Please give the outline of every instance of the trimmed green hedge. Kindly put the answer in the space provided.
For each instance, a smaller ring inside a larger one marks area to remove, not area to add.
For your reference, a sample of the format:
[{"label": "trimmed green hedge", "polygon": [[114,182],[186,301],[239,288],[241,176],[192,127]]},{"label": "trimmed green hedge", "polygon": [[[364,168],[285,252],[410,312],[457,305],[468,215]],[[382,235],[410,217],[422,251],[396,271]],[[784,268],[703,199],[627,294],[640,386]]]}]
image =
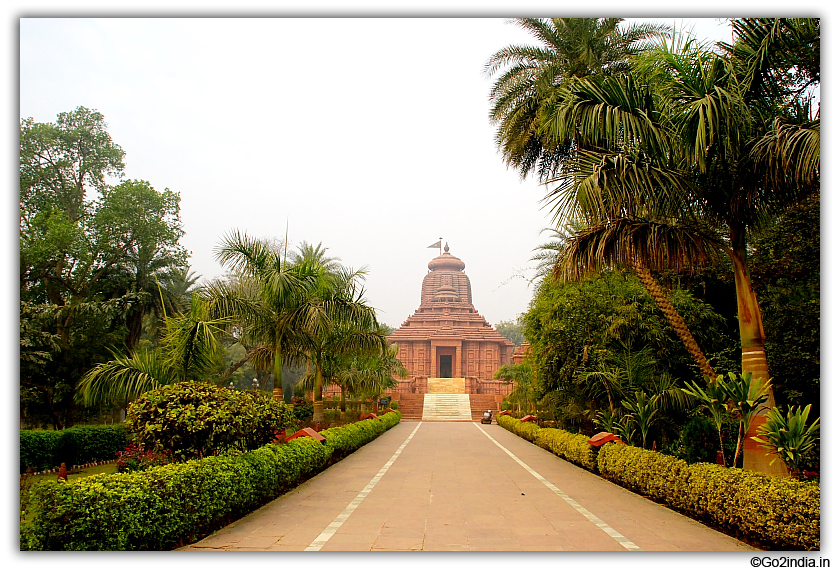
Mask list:
[{"label": "trimmed green hedge", "polygon": [[40,430],[20,430],[20,472],[25,473],[28,467],[37,471],[57,467],[64,462],[68,467],[99,461],[110,461],[116,459],[116,453],[125,449],[129,442],[129,434],[124,424],[109,426],[78,426],[56,431]]},{"label": "trimmed green hedge", "polygon": [[598,459],[600,473],[606,478],[659,500],[705,521],[710,522],[732,533],[740,533],[755,541],[782,549],[815,550],[820,549],[820,488],[816,482],[799,482],[792,479],[775,477],[760,473],[705,463],[688,464],[683,460],[630,446],[608,444],[603,446]]},{"label": "trimmed green hedge", "polygon": [[328,444],[322,444],[310,438],[298,438],[286,444],[270,444],[244,454],[229,456],[216,456],[152,468],[143,472],[98,475],[67,482],[63,481],[38,483],[31,489],[31,505],[35,516],[33,522],[21,526],[21,550],[161,550],[188,543],[230,522],[278,496],[282,492],[322,470],[336,453],[354,446],[360,447],[400,421],[399,413],[388,413],[379,420],[368,420],[324,431]]},{"label": "trimmed green hedge", "polygon": [[598,469],[597,459],[599,450],[589,445],[587,436],[579,434],[573,434],[556,428],[544,428],[537,431],[535,435],[534,443],[571,462],[586,468],[597,473]]},{"label": "trimmed green hedge", "polygon": [[324,430],[319,433],[326,438],[326,443],[331,449],[334,460],[340,460],[377,437],[398,423],[401,418],[401,412],[389,412],[376,419],[363,420],[358,422]]},{"label": "trimmed green hedge", "polygon": [[533,442],[535,441],[537,433],[541,429],[535,423],[523,422],[518,419],[508,415],[500,416],[497,415],[497,423],[501,426],[519,436]]},{"label": "trimmed green hedge", "polygon": [[688,464],[684,460],[632,446],[610,443],[596,450],[587,444],[588,437],[548,428],[542,429],[507,416],[496,418],[500,426],[535,443],[569,461],[598,473],[605,478],[733,534],[776,549],[795,550],[818,550],[820,546],[820,488],[816,482],[799,482],[792,479],[774,477],[759,473],[705,463]]}]

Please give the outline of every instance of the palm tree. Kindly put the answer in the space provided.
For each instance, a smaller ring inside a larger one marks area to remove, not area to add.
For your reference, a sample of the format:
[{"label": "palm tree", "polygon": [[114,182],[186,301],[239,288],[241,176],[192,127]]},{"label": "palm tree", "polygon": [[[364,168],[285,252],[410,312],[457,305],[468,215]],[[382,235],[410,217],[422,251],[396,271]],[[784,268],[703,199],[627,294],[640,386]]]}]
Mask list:
[{"label": "palm tree", "polygon": [[188,312],[165,317],[165,331],[159,347],[154,350],[139,350],[129,355],[114,353],[114,359],[96,366],[85,375],[77,387],[76,398],[86,405],[115,404],[123,407],[143,393],[161,386],[182,381],[204,381],[218,365],[222,348],[219,339],[223,332],[226,319],[213,319],[209,317],[210,308],[197,297],[193,297]]},{"label": "palm tree", "polygon": [[684,269],[703,265],[719,250],[731,259],[735,276],[744,373],[752,373],[755,382],[769,379],[761,314],[747,268],[747,239],[750,232],[809,190],[819,181],[819,118],[803,120],[803,101],[767,97],[768,90],[756,84],[769,75],[752,72],[763,67],[756,59],[769,46],[774,27],[765,22],[749,20],[735,27],[738,40],[725,57],[687,42],[672,50],[666,45],[645,55],[629,77],[593,77],[574,80],[562,88],[565,93],[545,109],[544,132],[558,140],[581,140],[581,149],[562,164],[554,181],[559,184],[546,196],[558,218],[571,213],[585,218],[588,227],[575,236],[562,261],[563,270],[572,272],[618,262]]},{"label": "palm tree", "polygon": [[[350,359],[349,365],[343,368],[334,378],[335,383],[342,388],[341,403],[342,415],[345,411],[345,391],[376,399],[386,390],[396,387],[397,383],[395,377],[405,378],[409,374],[399,359],[397,345],[388,345],[384,353],[375,352],[366,354],[357,354]],[[380,327],[379,332],[386,338],[385,330]]]},{"label": "palm tree", "polygon": [[374,309],[366,304],[363,291],[358,282],[364,276],[364,271],[355,271],[342,267],[333,271],[328,269],[317,260],[302,258],[297,262],[302,271],[311,278],[306,281],[306,291],[289,313],[286,322],[294,334],[301,351],[306,354],[314,375],[313,391],[314,409],[313,422],[323,421],[323,402],[322,393],[325,369],[330,358],[367,351],[377,351],[384,353],[387,345],[385,337],[379,331]]},{"label": "palm tree", "polygon": [[[371,351],[356,352],[329,355],[322,364],[324,385],[335,384],[341,389],[340,404],[341,418],[344,422],[346,411],[346,395],[358,395],[364,398],[371,397],[377,398],[382,392],[397,385],[394,376],[406,377],[408,373],[397,356],[398,350],[396,345],[387,346],[384,353],[380,351],[382,345],[378,345]],[[300,382],[306,389],[314,391],[316,374],[312,372],[303,377]],[[386,339],[386,330],[380,327],[376,332]]]},{"label": "palm tree", "polygon": [[216,258],[234,274],[234,279],[226,281],[217,280],[205,287],[201,293],[213,308],[215,314],[232,318],[237,329],[236,334],[241,343],[252,346],[246,354],[246,360],[251,360],[257,368],[273,368],[275,388],[282,388],[285,403],[290,403],[293,396],[293,386],[283,380],[283,360],[298,364],[305,359],[295,340],[294,330],[289,324],[289,313],[305,298],[310,264],[303,265],[288,257],[285,244],[275,245],[266,240],[256,239],[235,230],[223,238],[216,252]]},{"label": "palm tree", "polygon": [[496,142],[503,154],[508,165],[518,169],[523,178],[536,168],[542,179],[553,174],[560,162],[569,155],[573,148],[573,141],[549,140],[542,135],[540,118],[543,106],[558,95],[557,88],[573,78],[599,74],[620,74],[629,71],[629,56],[649,48],[648,39],[667,32],[667,28],[646,24],[620,28],[621,18],[519,18],[512,21],[536,38],[541,45],[510,45],[496,52],[485,65],[485,72],[490,76],[501,73],[494,83],[490,95],[491,107],[490,120],[497,125]]}]

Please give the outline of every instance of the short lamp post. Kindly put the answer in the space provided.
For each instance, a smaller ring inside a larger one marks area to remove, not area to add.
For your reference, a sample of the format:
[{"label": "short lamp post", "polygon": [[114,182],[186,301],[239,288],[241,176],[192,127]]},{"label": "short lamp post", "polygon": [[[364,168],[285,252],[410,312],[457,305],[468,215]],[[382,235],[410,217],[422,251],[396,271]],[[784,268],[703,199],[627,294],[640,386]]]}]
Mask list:
[{"label": "short lamp post", "polygon": [[231,390],[235,390],[233,381],[232,380],[229,384],[228,388]]},{"label": "short lamp post", "polygon": [[259,382],[256,377],[255,379],[254,377],[252,384],[253,389],[254,391],[258,391],[259,389]]}]

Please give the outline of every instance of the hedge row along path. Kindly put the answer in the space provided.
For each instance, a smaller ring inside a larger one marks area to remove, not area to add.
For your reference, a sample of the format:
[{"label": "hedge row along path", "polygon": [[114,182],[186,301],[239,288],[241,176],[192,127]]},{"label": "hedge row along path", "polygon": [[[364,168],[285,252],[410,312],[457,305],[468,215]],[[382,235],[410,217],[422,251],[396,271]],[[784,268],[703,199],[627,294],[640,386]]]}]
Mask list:
[{"label": "hedge row along path", "polygon": [[381,550],[478,551],[747,551],[752,547],[631,492],[563,460],[496,425],[484,425],[468,422],[402,422],[374,441],[283,496],[212,535],[181,550],[287,550],[358,551]]}]

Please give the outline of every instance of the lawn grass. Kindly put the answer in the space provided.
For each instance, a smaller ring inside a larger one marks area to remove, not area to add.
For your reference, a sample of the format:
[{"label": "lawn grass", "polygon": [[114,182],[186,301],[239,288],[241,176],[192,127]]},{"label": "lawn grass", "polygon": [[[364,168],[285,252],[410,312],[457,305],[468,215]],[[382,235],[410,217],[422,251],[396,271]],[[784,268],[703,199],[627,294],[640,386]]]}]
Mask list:
[{"label": "lawn grass", "polygon": [[[25,518],[21,518],[21,522],[30,522],[34,516],[34,512],[23,502],[27,502],[24,496],[32,485],[45,481],[56,481],[58,477],[58,473],[47,473],[36,475],[21,475],[21,504],[26,510]],[[68,481],[72,481],[78,479],[99,474],[112,474],[117,472],[117,462],[107,464],[92,466],[68,472]]]},{"label": "lawn grass", "polygon": [[[116,462],[101,465],[91,466],[68,472],[68,481],[69,481],[97,474],[109,474],[117,472],[117,466]],[[33,484],[42,481],[53,480],[53,481],[57,480],[58,473],[44,473],[46,474],[34,475],[31,476]]]}]

